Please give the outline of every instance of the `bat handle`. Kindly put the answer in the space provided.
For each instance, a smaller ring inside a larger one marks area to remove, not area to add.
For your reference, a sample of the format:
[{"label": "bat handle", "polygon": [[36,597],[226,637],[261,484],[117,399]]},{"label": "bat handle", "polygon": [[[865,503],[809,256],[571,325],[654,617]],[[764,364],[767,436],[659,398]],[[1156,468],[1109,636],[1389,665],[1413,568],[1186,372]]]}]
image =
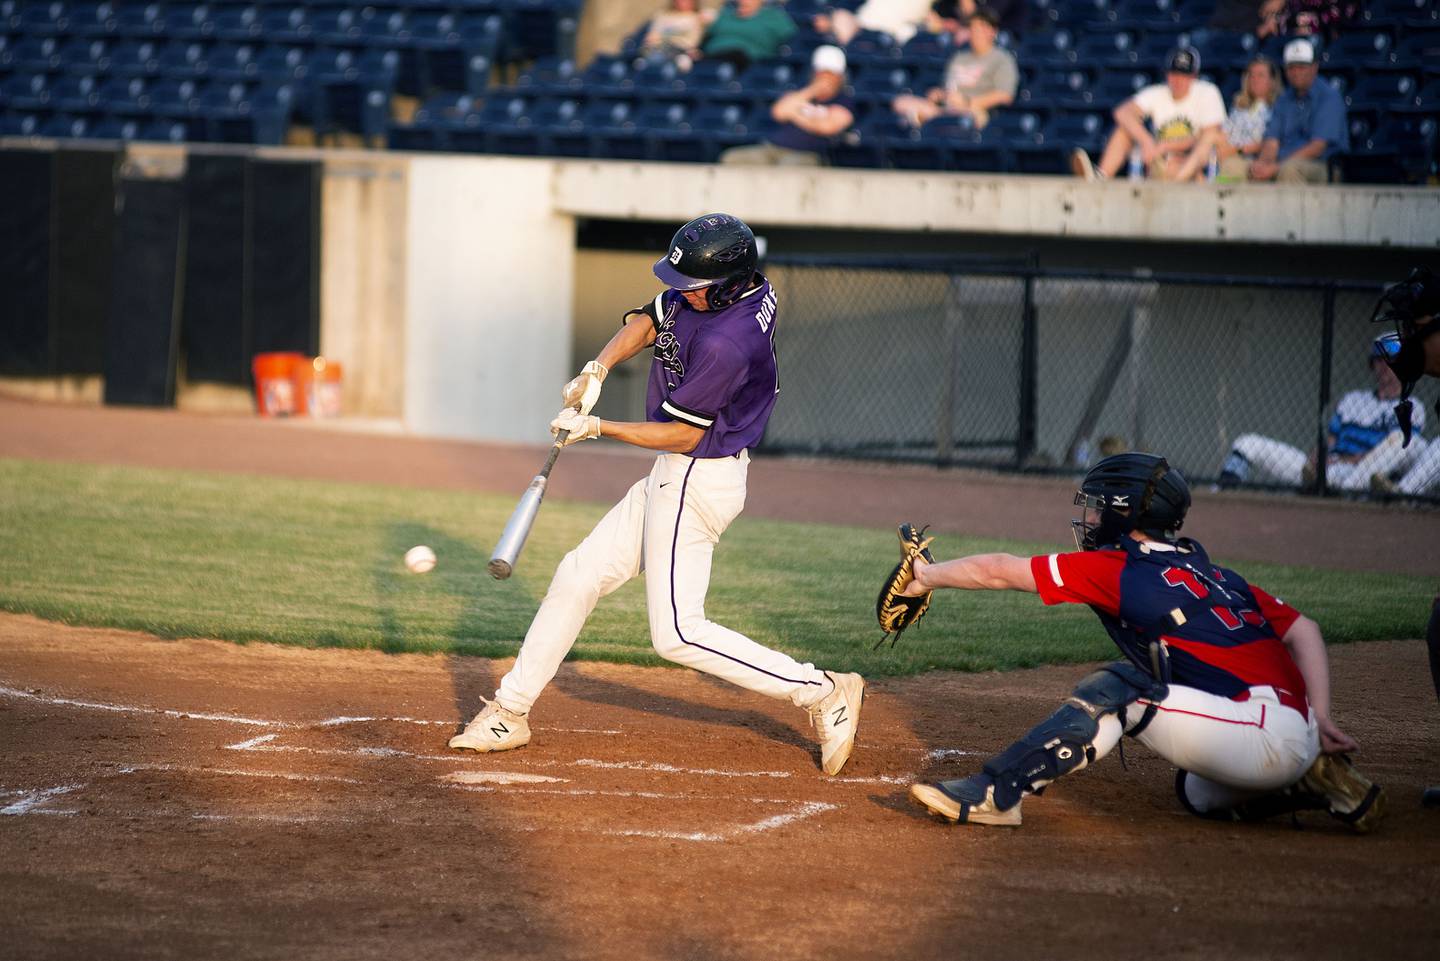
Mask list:
[{"label": "bat handle", "polygon": [[567,429],[558,432],[557,436],[539,476],[547,478],[554,466],[562,449],[570,433]]}]

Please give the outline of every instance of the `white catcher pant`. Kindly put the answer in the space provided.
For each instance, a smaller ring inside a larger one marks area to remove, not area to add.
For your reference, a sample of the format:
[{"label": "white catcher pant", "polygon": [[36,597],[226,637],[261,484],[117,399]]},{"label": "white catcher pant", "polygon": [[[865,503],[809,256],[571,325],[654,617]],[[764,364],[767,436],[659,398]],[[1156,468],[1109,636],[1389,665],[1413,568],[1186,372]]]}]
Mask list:
[{"label": "white catcher pant", "polygon": [[[1415,435],[1408,449],[1402,447],[1398,432],[1388,437],[1353,464],[1334,460],[1327,464],[1327,485],[1334,490],[1368,491],[1372,475],[1389,474],[1408,468],[1425,451],[1427,444],[1424,438]],[[1296,447],[1275,439],[1256,434],[1244,434],[1237,438],[1231,448],[1249,460],[1253,480],[1267,480],[1282,484],[1298,486],[1303,482],[1303,469],[1309,456]]]},{"label": "white catcher pant", "polygon": [[657,652],[667,659],[709,673],[756,692],[807,707],[832,689],[822,672],[707,619],[704,610],[714,548],[721,535],[744,507],[749,456],[744,452],[738,457],[697,459],[681,454],[661,454],[647,477],[636,483],[580,544],[561,561],[511,670],[502,680],[496,699],[506,710],[527,714],[546,685],[551,681],[598,600],[644,571],[651,640]]},{"label": "white catcher pant", "polygon": [[[1186,787],[1191,803],[1200,811],[1230,807],[1246,799],[1290,786],[1305,774],[1320,752],[1318,728],[1310,711],[1305,716],[1280,702],[1271,686],[1252,687],[1249,701],[1236,701],[1185,686],[1170,685],[1168,697],[1156,704],[1157,712],[1151,722],[1135,739],[1190,774]],[[1095,743],[1097,760],[1109,752],[1121,738],[1121,725],[1116,715],[1103,716]],[[1127,729],[1138,725],[1147,701],[1141,700],[1127,711]]]}]

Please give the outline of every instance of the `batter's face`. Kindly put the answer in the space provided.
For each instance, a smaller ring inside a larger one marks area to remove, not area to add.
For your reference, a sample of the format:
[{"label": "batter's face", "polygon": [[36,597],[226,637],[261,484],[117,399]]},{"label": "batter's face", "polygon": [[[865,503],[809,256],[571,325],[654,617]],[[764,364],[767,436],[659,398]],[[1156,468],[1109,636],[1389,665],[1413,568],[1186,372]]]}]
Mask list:
[{"label": "batter's face", "polygon": [[681,291],[681,293],[691,308],[698,311],[704,311],[709,310],[707,295],[708,288],[699,288],[701,289],[690,291]]}]

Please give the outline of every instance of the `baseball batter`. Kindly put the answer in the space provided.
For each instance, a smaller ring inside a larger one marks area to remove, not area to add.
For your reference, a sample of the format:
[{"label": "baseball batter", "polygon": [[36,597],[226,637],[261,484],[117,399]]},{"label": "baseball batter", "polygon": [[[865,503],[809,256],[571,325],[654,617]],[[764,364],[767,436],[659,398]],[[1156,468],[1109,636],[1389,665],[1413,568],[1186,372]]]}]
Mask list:
[{"label": "baseball batter", "polygon": [[[568,431],[566,445],[602,436],[660,452],[652,469],[561,562],[511,669],[494,696],[449,746],[486,753],[522,747],[531,739],[528,713],[555,673],[599,599],[644,572],[651,640],[659,655],[771,697],[787,699],[809,712],[820,739],[823,771],[834,776],[845,766],[854,746],[865,686],[860,675],[823,672],[707,619],[704,608],[715,544],[744,506],[750,449],[760,442],[779,390],[774,339],[778,297],[759,270],[755,237],[741,219],[719,212],[698,218],[680,228],[653,271],[670,288],[625,316],[622,328],[562,391],[564,407],[551,424],[552,432]],[[653,348],[644,423],[605,421],[591,414],[609,370],[648,347]]]},{"label": "baseball batter", "polygon": [[1176,791],[1185,808],[1200,816],[1247,820],[1308,808],[1322,808],[1361,831],[1369,830],[1381,817],[1384,795],[1340,754],[1358,747],[1330,718],[1329,672],[1323,640],[1317,624],[1231,570],[1212,563],[1199,543],[1177,536],[1191,502],[1187,483],[1161,456],[1132,452],[1105,458],[1088,473],[1075,500],[1085,511],[1074,523],[1079,551],[1022,558],[1007,554],[977,555],[935,564],[916,557],[906,596],[919,596],[935,588],[1008,589],[1038,593],[1045,604],[1089,604],[1125,657],[1083,678],[1063,707],[968,778],[911,787],[911,798],[934,813],[956,822],[1018,826],[1022,801],[1057,778],[1103,758],[1128,734],[1179,767]]}]

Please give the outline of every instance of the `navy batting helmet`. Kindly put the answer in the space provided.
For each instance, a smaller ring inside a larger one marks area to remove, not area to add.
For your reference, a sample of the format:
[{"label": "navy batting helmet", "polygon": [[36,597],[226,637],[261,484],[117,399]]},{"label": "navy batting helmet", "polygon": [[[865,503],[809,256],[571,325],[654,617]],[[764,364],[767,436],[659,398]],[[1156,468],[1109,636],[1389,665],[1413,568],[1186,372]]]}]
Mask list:
[{"label": "navy batting helmet", "polygon": [[706,289],[706,300],[710,309],[718,309],[734,303],[749,286],[758,264],[758,252],[753,232],[742,220],[729,214],[715,213],[697,218],[682,226],[674,235],[668,252],[655,263],[653,271],[662,282],[679,291]]},{"label": "navy batting helmet", "polygon": [[1124,535],[1136,530],[1158,539],[1172,541],[1182,525],[1191,502],[1189,487],[1182,475],[1158,455],[1131,451],[1104,458],[1087,473],[1075,498],[1075,504],[1086,509],[1082,517],[1072,522],[1078,546],[1084,551],[1117,544]]}]

